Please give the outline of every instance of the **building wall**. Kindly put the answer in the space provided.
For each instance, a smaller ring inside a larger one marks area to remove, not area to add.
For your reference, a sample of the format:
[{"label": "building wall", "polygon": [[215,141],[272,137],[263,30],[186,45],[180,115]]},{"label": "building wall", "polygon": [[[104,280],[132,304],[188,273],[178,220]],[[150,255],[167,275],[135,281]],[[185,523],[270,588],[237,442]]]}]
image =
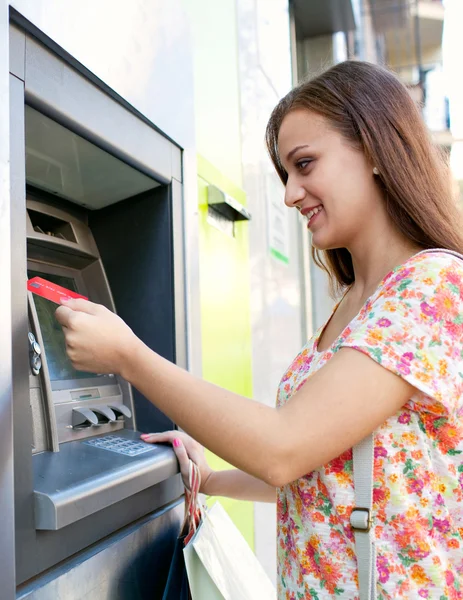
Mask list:
[{"label": "building wall", "polygon": [[197,152],[239,187],[242,183],[240,115],[240,96],[238,66],[236,16],[235,0],[181,0],[188,18],[194,50],[193,56],[194,64],[194,106]]},{"label": "building wall", "polygon": [[[208,185],[215,185],[242,204],[246,204],[246,197],[243,191],[221,173],[210,163],[203,158],[198,159],[198,185],[200,236],[200,273],[203,377],[213,383],[241,395],[251,398],[253,393],[252,382],[252,357],[250,311],[248,222],[235,222],[233,236],[216,227],[208,214]],[[254,511],[252,502],[242,502],[226,498],[219,498],[221,502],[250,545],[254,550]],[[231,468],[227,463],[207,451],[207,459],[212,468],[219,470]],[[215,426],[211,419],[211,427]]]},{"label": "building wall", "polygon": [[[211,183],[244,205],[248,202],[242,188],[241,133],[240,128],[240,97],[235,0],[216,2],[209,0],[181,0],[187,16],[193,42],[194,85],[194,115],[197,157],[198,212],[199,238],[199,291],[201,311],[201,351],[202,373],[206,380],[241,395],[253,397],[252,383],[249,270],[248,223],[241,223],[234,225],[234,234],[219,229],[208,216],[207,189]],[[220,500],[250,545],[254,549],[254,515],[252,503],[221,498]],[[231,467],[208,451],[207,458],[213,468],[220,469]]]},{"label": "building wall", "polygon": [[298,82],[304,80],[308,76],[313,77],[333,64],[334,58],[334,39],[333,35],[324,35],[300,40],[297,44]]},{"label": "building wall", "polygon": [[117,11],[112,0],[66,0],[10,0],[10,5],[41,30],[152,121],[163,131],[185,148],[193,142],[193,97],[188,93],[193,84],[191,45],[187,22],[180,0],[137,0],[117,4]]},{"label": "building wall", "polygon": [[[237,0],[239,67],[241,98],[241,121],[243,176],[243,187],[247,196],[249,209],[253,216],[249,229],[253,384],[255,399],[271,406],[275,405],[276,391],[281,376],[301,347],[309,328],[305,318],[305,299],[308,293],[309,282],[302,260],[301,228],[296,213],[283,207],[284,191],[269,160],[264,142],[265,128],[271,112],[279,99],[289,91],[292,84],[288,0]],[[255,545],[257,555],[268,572],[274,577],[276,564],[275,505],[256,503],[255,508]],[[272,226],[277,218],[281,218],[281,225],[285,232],[283,245],[286,262],[272,252],[273,240]]]},{"label": "building wall", "polygon": [[371,0],[352,0],[357,26],[356,35],[358,40],[357,57],[358,59],[370,62],[376,62],[377,58],[377,54],[375,42],[375,37],[372,20],[370,6]]}]

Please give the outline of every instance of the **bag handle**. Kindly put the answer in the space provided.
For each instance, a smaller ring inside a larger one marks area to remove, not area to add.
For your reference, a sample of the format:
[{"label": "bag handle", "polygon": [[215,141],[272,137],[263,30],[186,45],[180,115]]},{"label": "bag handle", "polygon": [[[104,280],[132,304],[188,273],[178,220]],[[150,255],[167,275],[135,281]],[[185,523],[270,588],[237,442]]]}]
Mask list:
[{"label": "bag handle", "polygon": [[185,516],[182,528],[186,533],[184,543],[186,546],[195,533],[200,523],[204,518],[204,511],[201,503],[199,500],[199,493],[201,478],[199,467],[190,458],[189,465],[189,485],[184,484],[185,492]]},{"label": "bag handle", "polygon": [[376,556],[374,534],[372,526],[373,480],[374,458],[374,435],[370,434],[353,448],[353,465],[355,500],[355,505],[350,517],[350,525],[354,532],[358,574],[359,592],[360,600],[376,600]]},{"label": "bag handle", "polygon": [[[350,521],[351,528],[354,532],[358,571],[359,593],[360,600],[376,600],[376,554],[374,534],[372,527],[372,502],[374,477],[373,473],[374,467],[374,434],[371,434],[353,448],[353,466],[354,478],[355,506],[351,514]],[[441,252],[449,254],[463,260],[463,255],[455,251],[447,249],[434,248],[424,250],[416,254],[416,256],[426,253],[436,253]]]}]

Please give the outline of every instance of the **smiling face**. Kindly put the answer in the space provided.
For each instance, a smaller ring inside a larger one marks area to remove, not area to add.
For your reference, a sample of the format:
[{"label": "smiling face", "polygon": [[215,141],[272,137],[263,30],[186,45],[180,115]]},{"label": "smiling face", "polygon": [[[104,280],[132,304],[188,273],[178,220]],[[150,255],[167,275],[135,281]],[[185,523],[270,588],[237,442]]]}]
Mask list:
[{"label": "smiling face", "polygon": [[373,167],[366,159],[363,153],[355,148],[321,116],[304,109],[297,109],[288,113],[283,120],[278,134],[278,149],[281,162],[288,175],[285,193],[285,202],[288,207],[296,207],[308,220],[308,227],[312,234],[312,243],[318,249],[350,248],[375,216],[384,217],[384,204],[379,190],[374,180]]}]

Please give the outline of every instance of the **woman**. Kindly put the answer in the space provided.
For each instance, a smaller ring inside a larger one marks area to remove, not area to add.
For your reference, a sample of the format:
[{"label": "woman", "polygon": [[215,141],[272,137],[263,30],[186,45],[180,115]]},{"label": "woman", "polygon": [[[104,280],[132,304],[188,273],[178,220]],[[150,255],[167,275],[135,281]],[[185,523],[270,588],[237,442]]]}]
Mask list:
[{"label": "woman", "polygon": [[[143,436],[147,442],[172,441],[185,477],[189,456],[201,467],[204,494],[278,502],[279,599],[320,598],[359,598],[354,536],[349,520],[354,504],[352,447],[374,431],[373,529],[376,542],[376,592],[378,598],[463,598],[463,370],[460,366],[463,335],[463,261],[448,253],[422,251],[440,247],[463,253],[463,230],[447,170],[431,143],[419,112],[404,86],[387,70],[362,62],[344,62],[293,90],[276,106],[267,127],[267,144],[274,164],[285,186],[285,204],[306,216],[316,258],[343,294],[327,323],[309,341],[284,375],[278,391],[276,410],[196,379],[146,348],[120,319],[101,306],[74,299],[57,310],[57,318],[65,328],[69,356],[77,369],[121,374],[192,437],[177,431]],[[206,464],[200,443],[235,466],[237,470],[213,473]]]}]

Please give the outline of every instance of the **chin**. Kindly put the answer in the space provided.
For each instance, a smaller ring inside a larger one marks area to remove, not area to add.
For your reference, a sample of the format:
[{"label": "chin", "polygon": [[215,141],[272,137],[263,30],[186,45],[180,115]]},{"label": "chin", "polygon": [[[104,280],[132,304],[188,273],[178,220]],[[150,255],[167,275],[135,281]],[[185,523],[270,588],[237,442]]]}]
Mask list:
[{"label": "chin", "polygon": [[331,241],[330,241],[325,238],[324,240],[323,236],[317,236],[317,234],[313,234],[312,237],[311,241],[314,248],[321,251],[335,249],[340,247],[340,245],[331,243]]},{"label": "chin", "polygon": [[316,249],[320,251],[333,250],[342,248],[346,248],[345,239],[344,235],[340,240],[340,236],[326,235],[329,233],[321,227],[319,231],[311,232],[311,240],[312,246]]}]

